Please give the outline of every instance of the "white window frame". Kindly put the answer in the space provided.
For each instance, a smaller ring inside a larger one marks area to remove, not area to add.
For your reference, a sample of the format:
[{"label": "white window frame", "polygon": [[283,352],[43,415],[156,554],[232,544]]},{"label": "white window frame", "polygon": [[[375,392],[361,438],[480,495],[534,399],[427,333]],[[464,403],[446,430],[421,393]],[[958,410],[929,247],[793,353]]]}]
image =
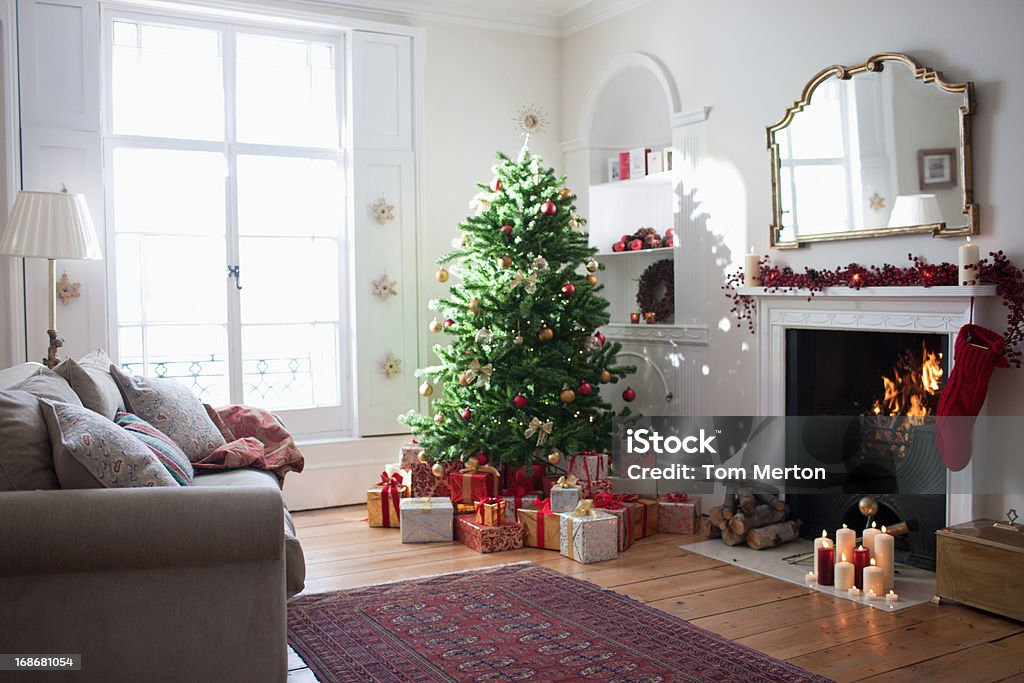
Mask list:
[{"label": "white window frame", "polygon": [[[115,233],[113,216],[112,157],[118,148],[141,148],[214,152],[223,154],[227,163],[225,234],[227,261],[224,266],[228,343],[229,390],[231,402],[243,402],[240,298],[233,279],[227,277],[227,265],[239,263],[239,233],[237,211],[237,156],[249,154],[287,156],[335,160],[343,173],[346,203],[352,202],[351,141],[351,111],[348,100],[349,66],[350,62],[348,32],[343,28],[301,22],[295,27],[282,28],[279,22],[240,17],[210,17],[174,10],[154,12],[123,4],[104,4],[101,13],[101,108],[104,172],[104,200],[107,207],[106,234],[107,238],[106,271],[109,346],[113,356],[118,358],[119,326],[117,318]],[[222,34],[222,73],[224,92],[225,125],[223,142],[113,134],[111,73],[113,44],[110,28],[115,19],[211,29]],[[338,149],[231,142],[235,136],[235,37],[239,32],[306,40],[313,39],[331,43],[335,50],[336,95],[340,137]],[[338,406],[278,411],[294,435],[323,439],[351,437],[354,425],[353,366],[351,330],[351,210],[345,210],[346,224],[339,238],[338,264],[340,285],[337,360]],[[245,266],[241,263],[243,287],[246,275]]]}]

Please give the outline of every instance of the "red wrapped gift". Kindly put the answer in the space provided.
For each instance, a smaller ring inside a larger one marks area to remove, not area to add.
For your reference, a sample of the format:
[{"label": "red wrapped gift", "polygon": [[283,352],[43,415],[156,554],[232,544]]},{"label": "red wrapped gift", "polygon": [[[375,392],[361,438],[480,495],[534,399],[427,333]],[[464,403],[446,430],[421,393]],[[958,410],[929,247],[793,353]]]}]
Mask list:
[{"label": "red wrapped gift", "polygon": [[658,530],[661,532],[679,534],[692,534],[697,533],[698,521],[701,515],[701,498],[690,500],[686,493],[666,493],[658,497],[659,512],[658,517]]},{"label": "red wrapped gift", "polygon": [[476,500],[499,496],[500,473],[492,466],[475,464],[477,465],[465,467],[458,471],[451,473],[449,478],[451,491],[450,496],[453,503],[474,504]]},{"label": "red wrapped gift", "polygon": [[482,524],[488,526],[498,526],[507,521],[506,518],[506,512],[507,504],[505,500],[495,497],[490,497],[475,501],[475,520],[478,524]]},{"label": "red wrapped gift", "polygon": [[658,502],[654,500],[642,499],[639,495],[633,494],[626,495],[621,494],[612,496],[615,500],[633,506],[634,541],[658,532],[658,517],[659,507]]},{"label": "red wrapped gift", "polygon": [[618,532],[618,549],[621,553],[634,543],[634,525],[633,516],[634,506],[615,499],[614,495],[600,491],[593,499],[593,506],[601,511],[613,514],[618,518],[619,525]]},{"label": "red wrapped gift", "polygon": [[367,508],[369,527],[375,527],[396,528],[400,527],[400,499],[409,496],[409,487],[404,485],[401,474],[397,472],[389,476],[387,472],[382,472],[380,482],[367,490]]},{"label": "red wrapped gift", "polygon": [[522,468],[516,472],[516,478],[513,484],[505,488],[501,493],[501,497],[507,504],[506,517],[508,521],[513,522],[517,521],[517,511],[523,507],[533,505],[539,498],[531,487],[531,482],[522,472]]},{"label": "red wrapped gift", "polygon": [[568,462],[568,473],[575,474],[580,481],[587,481],[603,479],[608,479],[611,456],[604,454],[598,454],[591,451],[570,455]]},{"label": "red wrapped gift", "polygon": [[455,539],[471,549],[481,553],[497,552],[522,548],[524,541],[524,529],[522,523],[505,523],[498,526],[487,526],[476,522],[473,515],[465,515],[455,517]]},{"label": "red wrapped gift", "polygon": [[581,489],[581,499],[594,499],[597,494],[601,493],[612,494],[612,483],[610,479],[594,479],[589,481],[580,480],[578,483]]},{"label": "red wrapped gift", "polygon": [[544,465],[538,464],[520,467],[515,469],[509,468],[504,468],[504,485],[505,489],[520,486],[526,487],[527,492],[539,491],[543,490],[544,477],[546,473],[546,469]]},{"label": "red wrapped gift", "polygon": [[461,461],[448,461],[439,463],[445,470],[443,475],[439,477],[433,474],[433,464],[416,462],[410,469],[410,483],[412,491],[412,497],[451,497],[450,478],[451,473],[460,471],[463,466]]},{"label": "red wrapped gift", "polygon": [[414,438],[410,442],[402,446],[400,450],[401,454],[400,461],[401,468],[409,470],[413,469],[413,465],[420,464],[419,457],[424,449]]},{"label": "red wrapped gift", "polygon": [[560,551],[560,520],[558,515],[550,511],[550,500],[545,500],[542,504],[539,500],[534,502],[534,507],[525,507],[517,511],[517,518],[524,528],[525,534],[525,546]]}]

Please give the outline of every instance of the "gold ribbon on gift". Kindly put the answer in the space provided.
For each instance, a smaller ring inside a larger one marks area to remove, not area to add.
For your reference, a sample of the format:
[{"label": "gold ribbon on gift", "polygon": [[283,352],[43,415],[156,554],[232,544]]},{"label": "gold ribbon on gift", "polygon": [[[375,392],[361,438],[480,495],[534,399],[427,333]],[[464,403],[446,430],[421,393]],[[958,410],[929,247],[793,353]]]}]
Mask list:
[{"label": "gold ribbon on gift", "polygon": [[[552,487],[561,488],[572,488],[576,487],[578,480],[577,476],[570,473],[569,475],[561,476]],[[592,505],[593,501],[589,499],[579,501],[578,506],[583,504],[584,502],[589,503]]]},{"label": "gold ribbon on gift", "polygon": [[488,488],[493,490],[485,491],[486,495],[491,496],[497,496],[499,491],[500,479],[501,478],[499,470],[490,465],[481,465],[474,459],[469,459],[464,468],[459,472],[462,476],[462,502],[472,505],[475,501],[472,490],[472,476],[482,474],[488,474],[492,475],[491,484]]},{"label": "gold ribbon on gift", "polygon": [[468,369],[465,374],[470,383],[478,379],[481,386],[489,386],[489,384],[493,370],[493,366],[490,362],[485,365],[481,365],[478,359],[474,358],[471,362]]},{"label": "gold ribbon on gift", "polygon": [[571,516],[580,518],[589,517],[595,518],[599,516],[599,511],[594,506],[592,499],[584,499],[579,501],[576,507],[571,514]]},{"label": "gold ribbon on gift", "polygon": [[538,418],[533,417],[524,433],[524,438],[530,439],[536,433],[537,437],[536,445],[539,446],[543,445],[551,434],[553,429],[553,422],[542,423]]}]

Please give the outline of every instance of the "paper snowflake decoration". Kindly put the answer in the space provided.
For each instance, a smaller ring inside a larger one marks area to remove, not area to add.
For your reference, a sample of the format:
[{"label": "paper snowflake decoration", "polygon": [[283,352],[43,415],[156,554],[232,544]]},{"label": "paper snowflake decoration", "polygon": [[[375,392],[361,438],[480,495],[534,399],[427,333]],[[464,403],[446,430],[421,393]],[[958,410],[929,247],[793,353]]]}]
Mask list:
[{"label": "paper snowflake decoration", "polygon": [[880,195],[876,192],[869,199],[869,205],[871,209],[877,212],[885,208],[885,198]]},{"label": "paper snowflake decoration", "polygon": [[548,122],[547,116],[543,109],[531,104],[520,108],[513,119],[516,123],[519,130],[524,134],[528,136],[544,132]]},{"label": "paper snowflake decoration", "polygon": [[380,372],[386,376],[389,380],[393,376],[401,373],[401,359],[394,357],[393,353],[388,352],[387,356],[380,362]]},{"label": "paper snowflake decoration", "polygon": [[370,213],[378,224],[382,225],[394,219],[394,206],[388,203],[385,198],[382,198],[370,206]]},{"label": "paper snowflake decoration", "polygon": [[397,282],[393,280],[385,273],[381,278],[373,281],[374,294],[380,298],[385,299],[391,296],[397,296]]}]

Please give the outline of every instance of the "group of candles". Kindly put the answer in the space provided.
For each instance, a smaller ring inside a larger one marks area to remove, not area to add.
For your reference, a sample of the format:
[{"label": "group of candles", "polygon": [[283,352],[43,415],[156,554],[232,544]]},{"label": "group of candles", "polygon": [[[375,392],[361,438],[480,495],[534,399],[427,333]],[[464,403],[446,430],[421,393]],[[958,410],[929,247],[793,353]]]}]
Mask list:
[{"label": "group of candles", "polygon": [[631,324],[639,324],[641,317],[641,315],[647,324],[654,324],[656,321],[656,315],[654,311],[642,312],[644,313],[635,312],[630,313],[630,320]]},{"label": "group of candles", "polygon": [[868,599],[885,599],[889,605],[898,601],[898,596],[894,591],[894,537],[887,533],[885,525],[879,529],[873,522],[871,527],[864,530],[861,545],[856,547],[856,532],[845,525],[836,532],[835,544],[827,537],[827,531],[823,530],[822,536],[814,541],[814,570],[807,575],[808,584],[816,583],[823,586],[833,586],[836,592],[844,591],[858,597],[862,591]]}]

